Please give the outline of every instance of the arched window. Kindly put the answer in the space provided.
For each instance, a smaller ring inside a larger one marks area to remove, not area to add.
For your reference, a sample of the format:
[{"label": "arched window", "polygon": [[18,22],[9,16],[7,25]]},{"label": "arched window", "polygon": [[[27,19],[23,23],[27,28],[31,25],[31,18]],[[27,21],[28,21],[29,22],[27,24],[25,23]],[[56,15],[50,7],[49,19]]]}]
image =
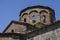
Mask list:
[{"label": "arched window", "polygon": [[36,21],[36,16],[32,16],[32,22],[35,23]]},{"label": "arched window", "polygon": [[24,22],[26,22],[26,18],[24,18]]},{"label": "arched window", "polygon": [[46,16],[44,15],[43,14],[42,19],[45,24],[46,20],[45,22],[46,19]]},{"label": "arched window", "polygon": [[15,30],[11,30],[12,34],[14,31]]}]

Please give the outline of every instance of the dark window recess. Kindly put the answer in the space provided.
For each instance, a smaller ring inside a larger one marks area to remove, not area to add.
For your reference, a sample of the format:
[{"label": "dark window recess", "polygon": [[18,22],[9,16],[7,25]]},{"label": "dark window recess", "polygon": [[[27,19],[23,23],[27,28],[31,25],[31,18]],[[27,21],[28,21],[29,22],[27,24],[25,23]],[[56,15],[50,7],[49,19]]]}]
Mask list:
[{"label": "dark window recess", "polygon": [[33,20],[33,24],[34,23],[37,21]]},{"label": "dark window recess", "polygon": [[25,17],[24,22],[26,22],[26,18]]},{"label": "dark window recess", "polygon": [[15,30],[11,30],[12,34],[14,31]]},{"label": "dark window recess", "polygon": [[42,17],[43,22],[45,23],[46,21],[46,16],[44,14]]},{"label": "dark window recess", "polygon": [[32,22],[35,23],[36,21],[36,16],[32,16]]}]

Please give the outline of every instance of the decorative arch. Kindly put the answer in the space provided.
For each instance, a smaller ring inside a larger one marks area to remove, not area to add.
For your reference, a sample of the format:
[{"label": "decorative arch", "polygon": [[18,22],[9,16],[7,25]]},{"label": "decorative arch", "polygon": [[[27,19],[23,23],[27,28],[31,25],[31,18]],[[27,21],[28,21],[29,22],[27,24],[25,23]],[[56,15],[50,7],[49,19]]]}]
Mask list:
[{"label": "decorative arch", "polygon": [[28,14],[29,13],[23,13],[21,16],[21,21],[26,22],[29,20],[28,17],[29,19]]},{"label": "decorative arch", "polygon": [[24,15],[20,15],[23,17],[25,15],[29,15],[26,13],[22,14]]},{"label": "decorative arch", "polygon": [[39,14],[40,14],[41,18],[43,23],[46,23],[47,19],[48,15],[47,17],[48,13],[46,10],[41,10]]},{"label": "decorative arch", "polygon": [[43,12],[46,12],[44,13],[48,14],[48,12],[44,10],[42,10],[41,9],[40,14]]},{"label": "decorative arch", "polygon": [[28,14],[31,14],[33,12],[39,13],[38,12],[37,10],[33,10]]}]

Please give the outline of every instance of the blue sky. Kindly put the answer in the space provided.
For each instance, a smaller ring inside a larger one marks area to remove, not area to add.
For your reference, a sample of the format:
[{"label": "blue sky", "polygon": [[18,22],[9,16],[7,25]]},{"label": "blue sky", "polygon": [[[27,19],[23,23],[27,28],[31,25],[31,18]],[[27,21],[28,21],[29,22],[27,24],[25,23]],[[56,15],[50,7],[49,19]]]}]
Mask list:
[{"label": "blue sky", "polygon": [[57,20],[59,20],[60,18],[60,0],[0,0],[0,32],[2,32],[11,21],[11,20],[15,20],[19,21],[19,12],[23,9],[29,6],[39,5],[48,6],[54,9],[55,11],[55,15]]}]

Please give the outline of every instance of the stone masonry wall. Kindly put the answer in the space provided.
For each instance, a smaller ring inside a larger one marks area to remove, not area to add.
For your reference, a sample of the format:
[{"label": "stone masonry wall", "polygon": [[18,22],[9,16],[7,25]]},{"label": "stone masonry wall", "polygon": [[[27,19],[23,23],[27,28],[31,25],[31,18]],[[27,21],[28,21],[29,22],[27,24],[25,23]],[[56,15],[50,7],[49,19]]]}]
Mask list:
[{"label": "stone masonry wall", "polygon": [[[35,8],[33,9],[29,9],[25,11],[22,13],[21,14],[20,18],[20,22],[24,22],[24,19],[26,19],[26,23],[28,23],[32,25],[36,24],[36,23],[41,22],[48,25],[48,24],[52,24],[50,23],[55,21],[55,17],[53,17],[54,15],[53,11],[47,9],[39,8]],[[32,16],[36,16],[36,21],[34,24],[32,21]],[[45,15],[45,22],[43,22],[43,18],[41,17],[44,17]],[[52,17],[52,21],[51,19]],[[51,17],[51,15],[52,15],[52,16]]]}]

